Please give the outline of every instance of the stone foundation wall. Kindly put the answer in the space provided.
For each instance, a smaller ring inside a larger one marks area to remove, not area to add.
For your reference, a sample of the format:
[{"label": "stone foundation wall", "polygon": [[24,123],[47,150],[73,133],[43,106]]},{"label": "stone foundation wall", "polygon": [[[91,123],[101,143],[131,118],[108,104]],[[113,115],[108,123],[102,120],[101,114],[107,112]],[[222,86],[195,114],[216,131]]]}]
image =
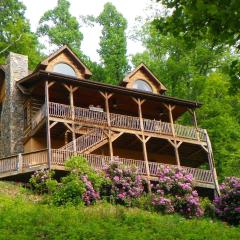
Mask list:
[{"label": "stone foundation wall", "polygon": [[6,88],[6,97],[3,104],[1,119],[2,130],[1,133],[1,153],[2,157],[11,155],[23,152],[24,120],[24,109],[23,111],[24,96],[17,87],[16,82],[24,77],[28,75],[28,57],[26,56],[14,53],[10,53],[7,61],[7,65],[5,74]]}]

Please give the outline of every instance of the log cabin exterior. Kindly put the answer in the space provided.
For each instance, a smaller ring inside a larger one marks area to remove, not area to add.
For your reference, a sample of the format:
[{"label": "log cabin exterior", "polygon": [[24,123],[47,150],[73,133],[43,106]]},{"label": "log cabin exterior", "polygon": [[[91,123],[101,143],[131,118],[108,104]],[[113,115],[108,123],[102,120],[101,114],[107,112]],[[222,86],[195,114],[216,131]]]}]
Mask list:
[{"label": "log cabin exterior", "polygon": [[[0,165],[0,178],[32,171],[46,167],[60,171],[64,169],[64,161],[74,154],[82,154],[94,168],[101,169],[106,161],[117,160],[126,165],[134,165],[138,167],[139,172],[150,181],[156,178],[159,168],[166,165],[181,168],[193,175],[196,186],[205,189],[212,189],[218,192],[218,185],[211,144],[206,130],[198,127],[195,110],[202,105],[196,102],[176,98],[165,95],[167,89],[144,64],[140,65],[123,79],[119,86],[115,86],[90,80],[91,72],[68,47],[64,46],[40,63],[32,73],[28,71],[27,57],[14,53],[10,53],[7,64],[0,67],[1,138],[0,145],[1,154]],[[193,126],[184,126],[176,123],[181,116],[186,113],[191,114],[193,121]]]}]

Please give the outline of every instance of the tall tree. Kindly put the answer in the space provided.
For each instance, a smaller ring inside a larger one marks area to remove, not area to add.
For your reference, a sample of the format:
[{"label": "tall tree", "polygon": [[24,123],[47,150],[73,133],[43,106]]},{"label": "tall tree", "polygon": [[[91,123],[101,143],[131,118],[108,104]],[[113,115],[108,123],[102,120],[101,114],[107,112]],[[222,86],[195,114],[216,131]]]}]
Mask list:
[{"label": "tall tree", "polygon": [[123,79],[124,75],[128,69],[128,62],[126,52],[127,54],[127,48],[126,33],[125,33],[127,26],[127,22],[121,13],[119,13],[115,7],[110,3],[106,3],[103,10],[100,15],[95,19],[102,27],[102,33],[100,39],[100,49],[98,50],[101,60],[104,65],[106,82],[114,84],[118,83]]},{"label": "tall tree", "polygon": [[[200,39],[208,40],[214,46],[222,45],[223,44],[232,46],[232,52],[235,47],[239,52],[240,48],[240,33],[239,29],[240,21],[240,1],[234,0],[213,0],[209,1],[197,0],[192,1],[180,0],[156,0],[161,2],[166,9],[168,14],[155,19],[154,22],[160,32],[166,35],[171,33],[175,36],[181,37],[190,42],[194,43]],[[228,65],[231,79],[231,90],[232,94],[239,93],[240,91],[240,59],[239,56]]]},{"label": "tall tree", "polygon": [[204,38],[208,37],[208,40],[218,43],[219,42],[232,45],[236,45],[240,48],[239,40],[240,40],[239,26],[240,24],[240,1],[232,0],[213,0],[209,1],[197,0],[192,1],[192,0],[187,1],[185,0],[157,0],[160,2],[171,12],[168,16],[161,17],[155,21],[161,31],[166,33],[170,32],[175,35],[183,35],[189,38],[187,39],[197,38]]},{"label": "tall tree", "polygon": [[66,0],[58,0],[57,6],[55,8],[44,13],[39,22],[39,26],[37,32],[39,36],[43,37],[47,36],[51,45],[62,46],[66,44],[72,48],[76,52],[80,53],[80,48],[83,37],[82,33],[80,31],[80,27],[76,17],[72,16],[69,10],[70,8],[70,3]]},{"label": "tall tree", "polygon": [[30,68],[33,68],[40,60],[40,55],[39,50],[40,46],[37,39],[36,35],[30,30],[30,24],[26,19],[24,15],[25,11],[25,7],[20,1],[16,0],[2,0],[0,3],[0,63],[5,63],[6,58],[10,51],[22,54],[28,55]]},{"label": "tall tree", "polygon": [[[232,60],[231,52],[229,48],[223,45],[214,46],[211,42],[206,39],[199,40],[193,45],[181,37],[176,37],[171,34],[166,35],[161,33],[153,24],[147,22],[142,31],[137,33],[141,38],[146,49],[143,53],[139,53],[134,56],[132,60],[135,65],[144,62],[149,65],[155,74],[168,88],[168,94],[182,98],[186,98],[199,101],[205,104],[198,111],[199,121],[200,127],[207,128],[213,144],[214,153],[217,164],[218,173],[221,177],[232,175],[240,176],[240,173],[238,168],[240,156],[240,131],[239,110],[237,110],[240,104],[240,95],[229,95],[230,79],[228,68],[229,64]],[[189,118],[184,118],[180,120],[188,124]]]}]

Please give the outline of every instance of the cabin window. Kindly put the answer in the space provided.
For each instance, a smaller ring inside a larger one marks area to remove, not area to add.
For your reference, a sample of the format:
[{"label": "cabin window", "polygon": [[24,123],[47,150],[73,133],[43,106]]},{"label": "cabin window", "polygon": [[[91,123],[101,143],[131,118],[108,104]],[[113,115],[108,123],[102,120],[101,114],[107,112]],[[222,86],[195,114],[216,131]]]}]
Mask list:
[{"label": "cabin window", "polygon": [[153,90],[151,86],[146,81],[142,80],[138,79],[140,80],[136,80],[133,85],[133,88],[136,89],[144,91],[153,92]]},{"label": "cabin window", "polygon": [[69,65],[65,63],[57,63],[55,66],[54,64],[53,71],[54,72],[62,74],[76,77],[76,74],[73,68]]}]

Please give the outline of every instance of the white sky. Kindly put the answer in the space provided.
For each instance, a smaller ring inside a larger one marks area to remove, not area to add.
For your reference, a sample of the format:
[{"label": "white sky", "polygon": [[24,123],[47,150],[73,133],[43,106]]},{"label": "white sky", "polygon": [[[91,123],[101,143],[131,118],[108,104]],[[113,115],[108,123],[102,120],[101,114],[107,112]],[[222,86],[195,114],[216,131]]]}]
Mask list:
[{"label": "white sky", "polygon": [[[72,15],[76,16],[79,21],[79,15],[91,15],[98,16],[103,9],[103,5],[107,2],[112,2],[116,7],[119,12],[121,12],[128,22],[128,27],[127,34],[134,28],[135,18],[139,16],[146,17],[146,8],[151,4],[151,0],[87,0],[68,0],[71,4],[70,11]],[[41,0],[37,1],[29,0],[21,0],[27,8],[26,12],[26,16],[30,21],[33,32],[36,30],[40,18],[44,13],[44,12],[55,7],[57,3],[57,0]],[[99,39],[101,28],[90,28],[82,27],[81,30],[84,36],[84,39],[82,43],[82,51],[87,55],[94,61],[99,61],[97,53]],[[128,55],[143,51],[143,48],[139,42],[135,42],[129,39],[128,40]]]}]

